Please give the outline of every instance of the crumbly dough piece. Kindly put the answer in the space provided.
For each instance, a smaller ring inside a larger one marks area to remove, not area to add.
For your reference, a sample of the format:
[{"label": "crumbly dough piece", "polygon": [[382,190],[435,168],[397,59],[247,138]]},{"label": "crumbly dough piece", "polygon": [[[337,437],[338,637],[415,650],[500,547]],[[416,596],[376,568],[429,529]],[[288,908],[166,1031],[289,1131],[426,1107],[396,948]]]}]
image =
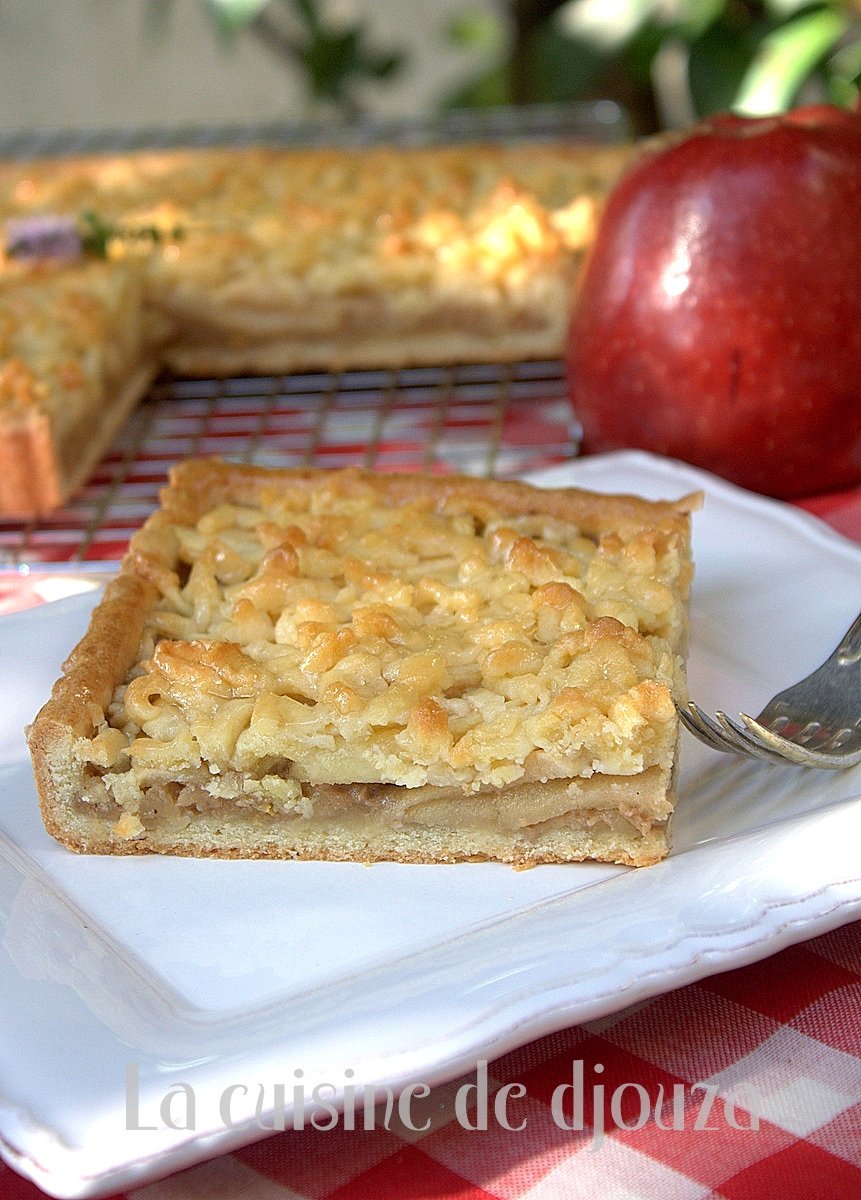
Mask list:
[{"label": "crumbly dough piece", "polygon": [[127,558],[29,735],[46,827],[76,851],[441,862],[492,858],[519,864],[589,858],[644,865],[668,851],[678,735],[674,698],[683,694],[690,562],[688,518],[697,498],[665,503],[454,477],[379,476],[353,471],[270,471],[203,461],[177,467],[160,509],[133,539]]}]

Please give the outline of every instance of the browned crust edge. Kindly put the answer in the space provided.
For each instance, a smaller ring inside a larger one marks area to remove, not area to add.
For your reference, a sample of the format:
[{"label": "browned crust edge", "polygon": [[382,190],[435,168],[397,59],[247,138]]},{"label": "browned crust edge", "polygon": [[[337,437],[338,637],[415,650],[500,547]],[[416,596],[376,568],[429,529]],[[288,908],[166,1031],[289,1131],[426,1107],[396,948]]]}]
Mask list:
[{"label": "browned crust edge", "polygon": [[562,356],[567,319],[563,306],[557,314],[547,314],[547,325],[524,333],[514,329],[502,330],[498,333],[471,333],[467,331],[430,332],[426,334],[351,335],[349,340],[342,338],[284,338],[235,348],[226,343],[217,345],[206,342],[178,342],[166,348],[163,357],[166,366],[179,375],[208,378],[227,378],[239,375],[276,375],[310,371],[335,372],[371,368],[375,370],[405,370],[448,363],[469,364],[504,363],[557,358]]},{"label": "browned crust edge", "polygon": [[[85,483],[131,412],[145,395],[158,372],[158,362],[152,356],[139,363],[114,395],[101,398],[101,403],[82,415],[60,451],[65,466],[64,499],[70,496]],[[94,436],[94,425],[99,431]]]},{"label": "browned crust edge", "polygon": [[636,495],[594,492],[577,488],[543,488],[516,480],[497,480],[458,475],[434,475],[414,473],[381,474],[354,468],[327,470],[311,468],[282,469],[226,463],[218,458],[185,460],[171,470],[168,487],[161,492],[161,508],[133,538],[129,551],[152,553],[154,544],[147,531],[157,531],[160,541],[165,527],[180,521],[196,520],[209,508],[220,503],[255,503],[264,490],[335,481],[345,489],[371,487],[382,497],[398,503],[421,497],[442,501],[458,498],[486,500],[511,516],[542,514],[573,523],[588,534],[643,527],[683,533],[689,531],[689,515],[702,506],[702,492],[694,492],[675,500],[650,501]]},{"label": "browned crust edge", "polygon": [[146,615],[156,598],[156,589],[150,582],[133,572],[124,571],[108,584],[102,600],[93,613],[88,630],[62,666],[62,674],[53,687],[51,696],[26,731],[44,823],[49,833],[71,849],[84,849],[58,820],[56,811],[64,799],[70,800],[76,784],[83,785],[83,766],[75,764],[73,745],[77,738],[91,735],[109,702],[115,688],[134,664],[138,653]]},{"label": "browned crust edge", "polygon": [[80,415],[59,446],[50,418],[46,413],[34,409],[18,427],[3,428],[0,419],[0,513],[8,517],[24,519],[43,515],[63,504],[87,479],[125,420],[146,392],[157,372],[157,365],[153,359],[137,365],[114,396],[100,395]]},{"label": "browned crust edge", "polygon": [[59,468],[49,417],[35,409],[17,424],[0,432],[0,514],[30,516],[44,513],[62,504],[64,497]]}]

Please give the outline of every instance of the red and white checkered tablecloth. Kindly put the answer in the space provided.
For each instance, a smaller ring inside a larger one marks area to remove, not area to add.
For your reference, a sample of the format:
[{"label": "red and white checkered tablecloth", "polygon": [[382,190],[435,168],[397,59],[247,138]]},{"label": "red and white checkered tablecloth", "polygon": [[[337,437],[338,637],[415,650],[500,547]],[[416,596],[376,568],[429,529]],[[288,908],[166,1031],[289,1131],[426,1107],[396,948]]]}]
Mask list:
[{"label": "red and white checkered tablecloth", "polygon": [[[468,1129],[454,1107],[458,1090],[477,1079],[475,1073],[437,1088],[411,1106],[413,1132],[396,1121],[366,1131],[314,1130],[282,1133],[124,1195],[137,1200],[479,1200],[492,1197],[508,1200],[696,1200],[700,1198],[800,1200],[857,1200],[861,1195],[861,922],[782,951],[759,963],[709,978],[589,1025],[575,1027],[528,1044],[487,1065],[491,1115],[485,1130]],[[861,489],[809,501],[803,505],[846,535],[861,541]],[[0,1164],[1,1200],[35,1200],[43,1193]],[[578,1130],[571,1087],[554,1112],[553,1094],[573,1079],[582,1070],[584,1106]],[[494,1115],[494,1099],[506,1084],[520,1084],[508,1091],[508,1131]],[[741,1097],[735,1107],[715,1095]],[[7,592],[26,583],[7,581]],[[755,1096],[754,1113],[743,1101]]]},{"label": "red and white checkered tablecloth", "polygon": [[[507,1104],[510,1132],[491,1117],[485,1130],[470,1130],[455,1116],[454,1097],[476,1074],[433,1089],[427,1099],[412,1105],[413,1132],[397,1124],[350,1132],[340,1128],[283,1133],[123,1195],[130,1200],[514,1200],[692,1200],[714,1196],[728,1200],[856,1200],[861,1194],[861,922],[786,950],[758,964],[709,978],[595,1023],[547,1036],[498,1059],[487,1067],[490,1107],[503,1084],[518,1083]],[[569,1102],[555,1119],[551,1107],[554,1090],[572,1082],[574,1065],[581,1064],[584,1081],[583,1131],[563,1128],[576,1123]],[[0,1195],[5,1200],[39,1200],[40,1190],[0,1164]],[[732,1111],[719,1098],[705,1111],[714,1089],[743,1091],[745,1085],[756,1090],[758,1119],[741,1106]],[[594,1104],[597,1086],[604,1086],[601,1123],[607,1134],[598,1139]],[[609,1099],[627,1083],[614,1115]],[[652,1112],[647,1122],[637,1130],[644,1104]]]}]

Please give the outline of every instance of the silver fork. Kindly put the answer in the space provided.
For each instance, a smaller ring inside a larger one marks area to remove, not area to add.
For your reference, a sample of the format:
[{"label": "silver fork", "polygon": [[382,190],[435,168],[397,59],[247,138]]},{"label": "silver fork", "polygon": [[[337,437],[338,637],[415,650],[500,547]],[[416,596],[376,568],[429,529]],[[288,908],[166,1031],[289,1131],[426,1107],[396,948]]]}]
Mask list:
[{"label": "silver fork", "polygon": [[755,719],[744,713],[739,714],[743,727],[718,710],[713,718],[692,702],[677,706],[681,722],[702,742],[716,750],[759,757],[774,762],[790,762],[804,766],[835,769],[848,767],[861,761],[861,618],[859,614],[831,656],[809,676],[773,697]]}]

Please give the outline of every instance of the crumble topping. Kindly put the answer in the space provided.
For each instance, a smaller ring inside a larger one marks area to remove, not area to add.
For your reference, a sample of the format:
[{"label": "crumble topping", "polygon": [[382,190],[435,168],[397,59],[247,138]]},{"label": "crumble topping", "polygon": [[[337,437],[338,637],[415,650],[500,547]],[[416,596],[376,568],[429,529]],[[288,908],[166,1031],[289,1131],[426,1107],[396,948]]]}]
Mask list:
[{"label": "crumble topping", "polygon": [[22,412],[50,412],[61,432],[75,415],[121,381],[140,358],[142,338],[140,310],[141,294],[139,271],[100,263],[74,266],[51,264],[9,263],[4,271],[0,258],[0,423]]},{"label": "crumble topping", "polygon": [[118,690],[94,737],[79,739],[75,752],[120,804],[135,812],[142,788],[191,784],[194,805],[228,801],[236,773],[260,786],[234,799],[301,811],[304,785],[378,784],[457,787],[462,793],[524,781],[641,773],[655,767],[670,771],[675,748],[674,682],[679,676],[687,571],[682,534],[661,524],[590,535],[551,515],[511,515],[481,493],[480,484],[460,493],[395,503],[361,475],[320,472],[314,481],[264,490],[256,504],[219,503],[196,521],[162,528],[172,541],[175,569],[159,573],[160,598],[150,613],[137,665]]},{"label": "crumble topping", "polygon": [[224,301],[252,293],[262,298],[274,283],[281,294],[292,289],[357,292],[384,281],[401,287],[447,276],[462,282],[476,278],[499,289],[514,285],[561,251],[577,253],[591,242],[599,207],[631,151],[623,147],[518,147],[443,148],[279,151],[248,149],[147,152],[109,158],[10,164],[5,171],[7,198],[0,206],[0,215],[13,220],[61,217],[95,208],[107,228],[151,229],[167,238],[178,228],[186,235],[177,244],[157,245],[149,259],[153,279],[222,290]]}]

